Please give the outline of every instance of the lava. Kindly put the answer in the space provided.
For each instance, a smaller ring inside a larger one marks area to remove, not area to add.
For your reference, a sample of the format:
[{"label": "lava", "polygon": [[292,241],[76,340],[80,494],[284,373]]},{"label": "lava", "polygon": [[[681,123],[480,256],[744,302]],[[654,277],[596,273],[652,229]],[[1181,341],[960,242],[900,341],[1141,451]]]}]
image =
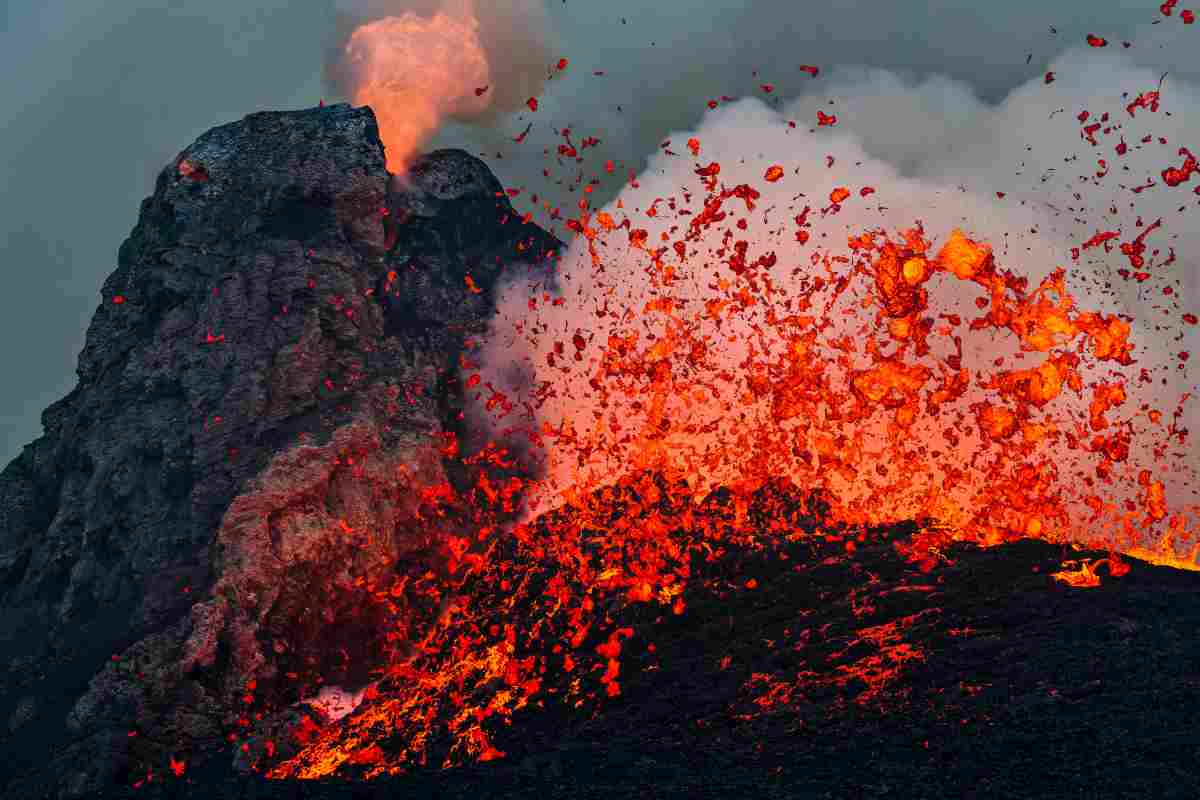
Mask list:
[{"label": "lava", "polygon": [[[335,774],[368,778],[397,773],[422,765],[446,767],[505,756],[494,744],[497,726],[506,727],[529,708],[557,704],[571,709],[592,708],[621,694],[621,677],[631,641],[645,632],[643,624],[618,624],[613,621],[641,608],[676,615],[687,613],[682,598],[691,580],[717,581],[729,566],[724,552],[787,545],[823,511],[817,500],[781,483],[747,495],[694,496],[683,482],[642,472],[509,533],[489,525],[477,537],[447,547],[461,556],[419,589],[402,580],[377,592],[401,626],[407,596],[446,608],[413,646],[397,647],[365,695],[374,701],[314,731],[307,716],[289,736],[303,739],[292,758],[262,765],[269,778],[314,778]],[[487,503],[477,491],[463,500],[479,508]],[[383,738],[394,744],[379,749]]]},{"label": "lava", "polygon": [[1129,573],[1130,567],[1114,553],[1107,558],[1091,560],[1071,561],[1064,563],[1062,570],[1051,574],[1053,578],[1069,586],[1077,588],[1092,588],[1100,586],[1102,582],[1099,570],[1100,566],[1107,566],[1110,577],[1117,578]]},{"label": "lava", "polygon": [[[577,225],[588,242],[590,264],[600,265],[596,242],[606,232],[628,227],[630,242],[645,254],[651,287],[644,298],[627,297],[631,309],[609,325],[608,345],[595,355],[580,348],[573,363],[556,362],[557,343],[538,336],[530,342],[555,372],[588,379],[566,402],[540,396],[544,419],[539,435],[549,440],[547,459],[557,491],[601,483],[623,464],[676,470],[701,486],[788,475],[802,485],[821,486],[842,500],[842,519],[879,524],[904,518],[943,518],[977,541],[994,542],[1031,534],[1055,538],[1084,537],[1094,476],[1127,461],[1127,425],[1109,422],[1129,399],[1124,380],[1087,381],[1103,365],[1132,366],[1131,324],[1117,316],[1077,308],[1061,268],[1030,290],[1016,272],[998,267],[990,248],[956,230],[937,248],[918,227],[894,237],[876,230],[849,239],[851,257],[813,256],[811,263],[825,272],[810,279],[799,295],[781,292],[771,274],[775,255],[749,256],[749,244],[726,231],[715,254],[727,254],[729,275],[706,287],[687,283],[688,263],[667,264],[664,251],[649,247],[650,233],[601,213],[601,228],[592,230],[586,210]],[[701,212],[685,219],[695,239],[726,220],[724,202],[737,194],[751,211],[758,193],[751,187],[717,188],[717,168],[697,169],[708,195]],[[994,332],[1010,335],[1018,356],[1036,360],[1030,368],[964,367],[964,342]],[[930,287],[947,277],[983,291],[960,309],[944,305],[935,320]],[[876,335],[850,339],[840,318],[871,306],[877,309]],[[1146,482],[1145,510],[1154,520],[1165,517],[1159,481]],[[547,329],[571,328],[576,318],[552,308],[543,315]],[[1109,433],[1083,448],[1083,431]],[[1127,546],[1141,535],[1126,523]],[[970,309],[986,313],[968,321]]]},{"label": "lava", "polygon": [[[775,265],[725,231],[716,279],[695,297],[686,293],[687,263],[670,263],[649,232],[589,212],[583,203],[576,228],[586,246],[583,263],[599,271],[603,236],[619,233],[646,264],[655,292],[587,330],[566,328],[568,345],[534,330],[548,370],[567,375],[584,368],[595,411],[590,429],[576,416],[524,432],[558,461],[545,483],[512,478],[504,500],[485,472],[464,497],[445,485],[424,492],[446,505],[439,518],[469,515],[475,522],[449,538],[420,581],[403,578],[375,587],[375,598],[391,623],[388,652],[361,706],[303,736],[294,754],[258,765],[271,778],[378,777],[421,767],[446,767],[507,757],[497,737],[534,709],[559,708],[584,713],[620,696],[630,650],[643,649],[657,619],[689,613],[687,597],[698,586],[755,592],[760,582],[737,571],[739,552],[784,551],[794,542],[819,542],[847,553],[888,540],[885,525],[907,517],[925,520],[915,534],[889,543],[922,573],[933,572],[956,540],[993,544],[1029,536],[1062,540],[1080,536],[1079,512],[1094,510],[1088,472],[1111,470],[1131,456],[1112,442],[1087,446],[1084,433],[1127,427],[1110,417],[1128,402],[1124,380],[1086,381],[1094,365],[1131,366],[1130,325],[1116,317],[1078,308],[1059,269],[1031,290],[1018,274],[999,265],[990,247],[956,230],[938,246],[918,226],[893,235],[874,229],[849,239],[849,257],[817,256],[801,294],[780,293],[771,275]],[[822,672],[804,672],[791,678],[756,672],[742,688],[753,714],[784,709],[808,687],[862,685],[856,703],[879,705],[925,654],[902,634],[932,610],[861,630]],[[962,339],[980,334],[1007,336],[1034,365],[1018,369],[965,367]],[[1106,558],[1066,563],[1052,578],[1076,588],[1099,586],[1102,566],[1113,580],[1131,569],[1115,552]],[[688,221],[691,232],[722,223],[723,202],[737,196],[750,212],[759,194],[749,185],[727,189],[708,182],[704,214]],[[556,506],[513,526],[493,514],[523,495],[534,497],[549,484],[558,495]],[[937,287],[973,286],[975,317],[939,308]],[[1142,469],[1143,511],[1152,523],[1167,519],[1161,482]],[[875,310],[854,341],[832,317]],[[1169,547],[1196,540],[1180,513],[1167,521],[1178,537]],[[1125,545],[1141,536],[1127,514]],[[412,609],[440,609],[413,626]],[[504,464],[504,449],[491,449],[484,460]],[[529,302],[549,315],[563,306]],[[514,404],[488,402],[506,417]]]}]

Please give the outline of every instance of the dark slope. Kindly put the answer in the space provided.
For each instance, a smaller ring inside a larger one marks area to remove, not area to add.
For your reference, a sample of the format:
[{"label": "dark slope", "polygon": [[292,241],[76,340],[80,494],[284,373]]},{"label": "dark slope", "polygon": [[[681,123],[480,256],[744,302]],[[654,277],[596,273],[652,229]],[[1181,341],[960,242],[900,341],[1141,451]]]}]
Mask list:
[{"label": "dark slope", "polygon": [[1200,767],[1194,758],[1200,697],[1200,575],[1130,560],[1130,572],[1114,579],[1101,567],[1101,586],[1075,589],[1051,577],[1066,561],[1104,556],[1033,540],[987,549],[955,544],[928,574],[899,556],[891,542],[904,539],[913,528],[872,532],[853,555],[841,543],[808,537],[753,553],[732,550],[703,569],[704,585],[689,593],[686,614],[662,616],[652,605],[626,607],[614,616],[637,631],[625,644],[621,696],[575,711],[556,704],[514,716],[512,727],[499,730],[496,743],[509,757],[491,763],[360,784],[270,782],[231,775],[229,755],[190,768],[182,781],[146,785],[128,796],[302,798],[383,797],[509,798],[726,797],[938,798],[1195,797],[1200,793]]}]

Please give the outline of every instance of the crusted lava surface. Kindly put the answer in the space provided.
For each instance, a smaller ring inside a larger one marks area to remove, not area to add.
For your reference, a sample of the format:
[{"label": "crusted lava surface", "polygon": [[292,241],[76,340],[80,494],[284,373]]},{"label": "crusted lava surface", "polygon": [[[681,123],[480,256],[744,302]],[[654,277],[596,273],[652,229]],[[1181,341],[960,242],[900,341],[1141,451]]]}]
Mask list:
[{"label": "crusted lava surface", "polygon": [[[531,703],[487,730],[504,758],[443,770],[436,763],[365,783],[353,781],[354,758],[336,779],[270,780],[231,769],[229,754],[189,766],[182,779],[146,784],[128,796],[233,797],[763,797],[1193,797],[1200,788],[1200,771],[1190,756],[1200,695],[1200,653],[1194,645],[1200,617],[1200,575],[1130,559],[1119,577],[1100,567],[1098,587],[1078,588],[1054,576],[1065,565],[1107,555],[1026,539],[988,549],[957,542],[940,549],[932,567],[904,556],[905,544],[922,529],[916,524],[869,530],[821,529],[819,506],[792,485],[757,491],[740,514],[728,492],[718,491],[701,501],[698,517],[739,526],[767,546],[731,546],[692,562],[694,580],[681,615],[650,603],[613,602],[606,612],[612,629],[623,629],[619,695],[579,701],[571,691],[571,675],[554,666],[543,675],[543,703]],[[666,493],[644,504],[646,481],[630,480],[602,499],[614,512],[649,521],[680,496]],[[548,574],[529,583],[516,605],[528,614]],[[385,683],[355,714],[359,716],[402,687]],[[383,737],[369,746],[385,752],[405,745]]]}]

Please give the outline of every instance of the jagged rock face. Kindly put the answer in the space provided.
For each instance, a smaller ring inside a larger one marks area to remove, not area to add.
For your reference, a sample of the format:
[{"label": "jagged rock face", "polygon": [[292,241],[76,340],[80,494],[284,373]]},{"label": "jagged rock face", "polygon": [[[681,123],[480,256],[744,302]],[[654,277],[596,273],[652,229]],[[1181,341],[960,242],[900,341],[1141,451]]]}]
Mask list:
[{"label": "jagged rock face", "polygon": [[[519,224],[500,186],[481,161],[455,150],[428,154],[391,185],[372,112],[340,105],[297,112],[256,114],[206,133],[164,169],[109,277],[79,360],[77,388],[43,414],[45,432],[0,474],[0,752],[0,783],[15,795],[72,796],[123,778],[132,763],[161,763],[183,745],[218,741],[231,694],[248,674],[270,677],[286,659],[338,626],[336,608],[315,619],[304,604],[400,565],[422,548],[414,521],[420,490],[448,479],[440,448],[460,424],[459,365],[465,342],[485,332],[497,282],[505,272],[544,268],[559,242],[534,226]],[[373,532],[370,546],[349,540],[345,529]]]}]

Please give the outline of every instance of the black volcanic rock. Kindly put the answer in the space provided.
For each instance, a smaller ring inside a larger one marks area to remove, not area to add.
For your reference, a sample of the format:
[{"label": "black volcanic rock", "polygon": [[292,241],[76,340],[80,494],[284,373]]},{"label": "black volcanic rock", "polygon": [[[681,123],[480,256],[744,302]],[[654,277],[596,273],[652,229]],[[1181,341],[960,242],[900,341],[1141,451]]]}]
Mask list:
[{"label": "black volcanic rock", "polygon": [[545,798],[897,798],[1173,798],[1187,800],[1200,796],[1200,770],[1195,759],[1196,712],[1200,707],[1200,575],[1129,559],[1129,572],[1116,578],[1101,567],[1099,587],[1071,588],[1051,576],[1065,564],[1108,555],[1030,539],[992,548],[956,543],[929,572],[901,557],[891,541],[913,533],[913,525],[872,532],[853,554],[841,542],[807,535],[801,519],[781,546],[753,552],[733,548],[704,568],[716,580],[688,593],[688,612],[677,617],[652,604],[624,605],[613,622],[635,631],[624,643],[620,696],[579,711],[547,694],[544,707],[532,704],[495,731],[504,759],[443,770],[436,759],[407,775],[371,781],[273,781],[234,772],[227,757],[191,764],[181,780],[160,781],[116,796],[135,798],[351,798],[434,797],[458,800]]},{"label": "black volcanic rock", "polygon": [[[420,158],[403,181],[390,182],[372,111],[337,105],[297,112],[260,113],[207,132],[163,169],[103,291],[78,364],[78,387],[43,413],[44,433],[0,474],[0,784],[13,796],[73,796],[126,780],[131,764],[166,763],[172,753],[217,743],[247,671],[269,675],[303,657],[322,667],[314,642],[339,630],[338,647],[370,647],[355,635],[371,622],[338,618],[337,592],[421,550],[405,533],[419,501],[414,487],[463,476],[446,473],[440,448],[460,424],[457,375],[466,340],[485,331],[498,281],[505,270],[543,270],[560,242],[534,226],[518,224],[505,193],[483,163],[460,151],[439,151]],[[369,548],[338,534],[339,526],[383,532]],[[365,471],[379,476],[369,497],[349,477]],[[330,601],[319,619],[307,612],[319,597]]]}]

